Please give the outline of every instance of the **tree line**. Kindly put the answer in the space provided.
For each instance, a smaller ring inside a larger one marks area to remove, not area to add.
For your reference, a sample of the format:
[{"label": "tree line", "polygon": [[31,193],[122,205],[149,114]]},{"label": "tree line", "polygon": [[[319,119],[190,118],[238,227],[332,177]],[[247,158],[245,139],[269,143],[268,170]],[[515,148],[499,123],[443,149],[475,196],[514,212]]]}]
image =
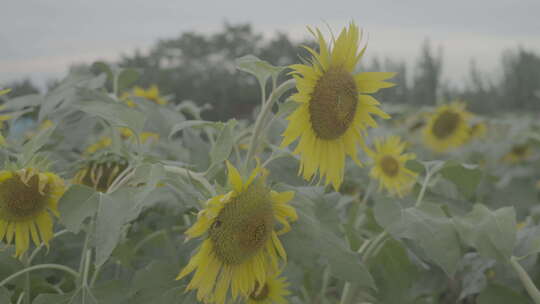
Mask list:
[{"label": "tree line", "polygon": [[[186,32],[175,38],[159,40],[146,54],[136,49],[132,54],[124,54],[116,64],[121,67],[139,68],[143,72],[138,82],[139,86],[147,87],[156,83],[162,92],[173,95],[175,101],[190,100],[200,104],[210,104],[214,111],[208,111],[206,119],[217,120],[225,120],[232,117],[249,117],[255,106],[259,105],[260,91],[254,77],[235,70],[235,59],[248,54],[252,54],[275,65],[286,65],[301,61],[309,57],[302,45],[315,47],[314,41],[294,41],[284,33],[279,33],[273,38],[268,40],[254,30],[250,24],[224,24],[223,30],[212,34],[193,32]],[[375,59],[370,62],[364,62],[360,69],[378,71],[394,71],[399,73],[393,80],[398,86],[382,91],[379,96],[383,102],[402,103],[418,106],[425,105],[433,105],[442,100],[462,99],[468,102],[470,109],[478,113],[491,114],[504,111],[540,111],[540,54],[520,47],[505,52],[501,57],[501,72],[499,77],[492,77],[476,67],[475,63],[471,61],[469,74],[462,87],[453,86],[450,82],[442,78],[443,67],[443,54],[441,49],[435,49],[427,39],[422,46],[415,64],[412,68],[408,68],[405,62],[389,58]],[[8,84],[13,89],[11,97],[40,91],[28,79]],[[52,81],[50,86],[54,86],[57,81]]]}]

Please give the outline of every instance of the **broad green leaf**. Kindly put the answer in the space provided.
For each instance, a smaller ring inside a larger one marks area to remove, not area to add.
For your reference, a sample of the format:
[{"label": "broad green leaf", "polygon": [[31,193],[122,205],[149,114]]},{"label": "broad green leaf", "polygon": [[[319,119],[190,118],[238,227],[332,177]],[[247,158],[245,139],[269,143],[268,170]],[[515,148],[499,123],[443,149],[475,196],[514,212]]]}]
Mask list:
[{"label": "broad green leaf", "polygon": [[[285,248],[291,259],[300,263],[312,261],[319,255],[324,258],[331,267],[332,274],[343,280],[356,283],[361,286],[366,287],[375,288],[373,279],[358,254],[350,250],[343,240],[331,232],[326,230],[316,218],[304,210],[298,208],[297,212],[299,216],[299,220],[293,224],[292,230],[282,237]],[[317,248],[316,252],[312,248]]]},{"label": "broad green leaf", "polygon": [[52,304],[50,303],[59,304],[73,304],[72,299],[73,295],[69,294],[41,294],[36,297],[32,303],[33,304]]},{"label": "broad green leaf", "polygon": [[236,119],[231,119],[224,125],[217,138],[215,143],[212,147],[210,154],[212,165],[215,165],[221,163],[226,160],[229,156],[232,150],[234,143],[234,133],[233,131],[237,123]]},{"label": "broad green leaf", "polygon": [[514,251],[514,255],[521,257],[529,256],[540,252],[540,226],[536,226],[532,227],[526,227],[522,229],[517,232],[517,243],[516,247]]},{"label": "broad green leaf", "polygon": [[516,241],[516,216],[513,207],[507,207],[492,211],[483,205],[477,204],[469,214],[461,217],[455,217],[453,220],[459,234],[464,243],[472,247],[476,248],[480,255],[489,258],[497,259],[501,263],[507,262],[513,252]]},{"label": "broad green leaf", "polygon": [[486,271],[493,267],[496,261],[492,259],[487,259],[480,256],[476,252],[472,252],[466,254],[463,258],[460,264],[461,268],[462,278],[462,289],[459,298],[461,300],[466,298],[466,297],[480,293],[487,285]]},{"label": "broad green leaf", "polygon": [[123,303],[128,299],[129,293],[129,282],[122,280],[112,280],[100,284],[91,289],[93,294],[100,304],[116,304]]},{"label": "broad green leaf", "polygon": [[[150,165],[144,164],[136,169],[134,183],[142,186],[136,187],[124,187],[110,194],[100,194],[100,201],[96,221],[96,258],[95,265],[99,266],[105,263],[120,240],[128,223],[136,219],[145,205],[148,196],[156,187],[157,183],[165,177],[165,172],[162,166],[158,164]],[[148,173],[144,179],[137,178],[138,174],[140,178],[141,171]]]},{"label": "broad green leaf", "polygon": [[528,298],[521,294],[513,290],[508,287],[501,285],[494,285],[490,285],[479,294],[476,301],[477,304],[533,304]]},{"label": "broad green leaf", "polygon": [[278,117],[284,116],[289,114],[293,112],[299,105],[300,104],[291,99],[287,99],[285,102],[281,103],[279,103],[278,107],[278,111],[275,115]]},{"label": "broad green leaf", "polygon": [[55,129],[55,126],[39,131],[34,137],[24,145],[22,153],[20,160],[22,163],[26,163],[30,161],[35,155],[49,140],[51,136]]},{"label": "broad green leaf", "polygon": [[482,177],[482,171],[475,166],[468,165],[455,162],[447,162],[444,167],[440,171],[441,175],[455,184],[459,191],[468,199],[472,199],[476,193],[476,189]]},{"label": "broad green leaf", "polygon": [[245,72],[252,74],[256,77],[261,86],[264,86],[269,78],[272,77],[274,80],[284,69],[284,67],[279,67],[271,65],[271,64],[252,55],[247,55],[236,59],[236,64],[238,69]]},{"label": "broad green leaf", "polygon": [[396,240],[387,240],[376,256],[374,256],[370,262],[370,271],[375,280],[377,288],[377,299],[382,303],[388,304],[401,303],[405,304],[410,303],[415,303],[414,301],[417,296],[413,293],[413,287],[419,276],[419,269],[410,260],[405,249]]},{"label": "broad green leaf", "polygon": [[[180,267],[163,261],[152,261],[150,264],[136,272],[131,283],[133,290],[133,295],[129,302],[131,304],[145,304],[149,303],[164,304],[169,304],[166,302],[162,302],[161,298],[168,294],[170,290],[182,286],[183,281],[176,281],[175,279],[180,270]],[[171,303],[178,303],[176,302],[168,302]]]},{"label": "broad green leaf", "polygon": [[188,121],[183,121],[174,125],[172,128],[170,134],[169,132],[169,137],[171,137],[184,129],[189,128],[200,128],[206,126],[215,126],[220,123],[218,123],[210,121],[198,120],[186,120]]},{"label": "broad green leaf", "polygon": [[95,260],[95,265],[98,267],[104,264],[107,260],[116,246],[123,231],[124,225],[124,220],[126,216],[126,212],[130,209],[132,202],[128,200],[114,200],[113,197],[107,194],[99,193],[99,206],[96,219],[95,240],[96,255]]},{"label": "broad green leaf", "polygon": [[424,202],[420,208],[412,207],[403,209],[395,200],[379,200],[375,206],[375,216],[380,225],[384,227],[395,237],[412,239],[420,246],[428,258],[443,268],[443,269],[450,277],[454,274],[458,263],[461,257],[461,250],[458,235],[451,221],[438,205]]},{"label": "broad green leaf", "polygon": [[86,219],[93,216],[97,212],[99,201],[99,193],[89,187],[82,185],[72,185],[65,193],[59,201],[59,206],[60,220],[65,227],[70,231],[76,234],[80,231],[83,223]]},{"label": "broad green leaf", "polygon": [[114,126],[127,127],[135,131],[135,133],[140,133],[144,126],[146,119],[144,113],[138,111],[118,103],[109,103],[97,101],[81,103],[77,105],[80,110],[89,114],[103,118]]},{"label": "broad green leaf", "polygon": [[11,303],[11,294],[8,290],[3,287],[0,287],[0,303],[4,303],[9,304]]}]

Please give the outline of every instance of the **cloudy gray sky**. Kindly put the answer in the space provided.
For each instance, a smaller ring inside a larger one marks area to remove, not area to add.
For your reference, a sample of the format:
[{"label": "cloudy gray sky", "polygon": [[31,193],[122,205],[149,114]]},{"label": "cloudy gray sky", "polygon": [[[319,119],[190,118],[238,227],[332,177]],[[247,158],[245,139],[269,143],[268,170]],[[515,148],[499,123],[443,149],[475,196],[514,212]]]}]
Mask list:
[{"label": "cloudy gray sky", "polygon": [[131,53],[135,48],[148,49],[157,39],[174,37],[185,31],[213,32],[220,30],[224,21],[233,23],[251,22],[256,30],[270,36],[278,30],[287,32],[296,38],[307,37],[305,25],[326,27],[326,22],[336,31],[352,19],[369,34],[369,47],[366,56],[367,60],[376,55],[403,59],[412,65],[418,55],[421,43],[427,37],[435,44],[444,47],[445,77],[458,85],[467,74],[470,60],[474,59],[479,67],[488,72],[498,71],[500,56],[504,50],[520,46],[540,52],[540,0],[457,0],[448,1],[428,0],[389,0],[367,1],[360,0],[332,1],[274,0],[270,1],[236,0],[223,1],[137,0],[3,0],[0,16],[0,84],[27,77],[43,85],[47,78],[62,77],[71,63],[90,62],[99,59],[113,60],[123,53]]}]

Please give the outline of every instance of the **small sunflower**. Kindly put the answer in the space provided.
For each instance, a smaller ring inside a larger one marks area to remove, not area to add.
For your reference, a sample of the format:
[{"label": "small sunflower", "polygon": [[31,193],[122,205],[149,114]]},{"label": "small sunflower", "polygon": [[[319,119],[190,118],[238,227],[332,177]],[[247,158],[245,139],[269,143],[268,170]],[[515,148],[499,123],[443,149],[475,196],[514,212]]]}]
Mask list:
[{"label": "small sunflower", "polygon": [[131,93],[126,91],[121,97],[122,100],[125,100],[129,107],[134,107],[135,103],[128,97],[141,97],[152,101],[157,104],[161,105],[165,105],[169,102],[160,95],[159,89],[156,85],[152,85],[146,90],[143,88],[136,86]]},{"label": "small sunflower", "polygon": [[80,184],[88,186],[100,192],[107,192],[107,191],[117,177],[128,167],[128,163],[124,160],[107,160],[103,161],[91,160],[83,168],[78,171],[73,179],[73,184]]},{"label": "small sunflower", "polygon": [[436,110],[430,117],[426,125],[423,130],[424,142],[428,147],[437,152],[445,152],[451,149],[459,147],[466,143],[469,138],[469,130],[468,121],[471,115],[468,111],[465,110],[465,104],[460,102],[453,102],[452,104],[439,106]]},{"label": "small sunflower", "polygon": [[287,288],[289,285],[282,276],[281,278],[276,275],[269,275],[266,280],[266,284],[261,288],[255,287],[254,291],[247,297],[246,302],[248,304],[289,304],[285,297],[291,294]]},{"label": "small sunflower", "polygon": [[[83,154],[88,155],[93,154],[98,151],[102,150],[112,145],[112,138],[108,136],[102,136],[99,140],[87,147]],[[153,143],[157,142],[159,139],[159,134],[151,132],[140,132],[139,139],[142,144]],[[129,140],[127,139],[136,140],[132,137],[134,133],[128,128],[120,128],[119,130],[121,138],[124,140]]]},{"label": "small sunflower", "polygon": [[370,172],[370,176],[379,181],[379,190],[384,188],[392,194],[396,194],[401,197],[410,190],[416,180],[417,174],[404,166],[407,161],[415,158],[414,153],[403,153],[405,148],[405,143],[401,141],[398,136],[392,136],[383,142],[379,138],[375,139],[375,151],[368,150],[368,155],[373,159],[374,165]]},{"label": "small sunflower", "polygon": [[[199,212],[197,221],[186,233],[188,239],[204,236],[204,240],[185,268],[180,273],[176,279],[181,279],[195,271],[187,290],[197,289],[197,299],[206,303],[225,303],[229,293],[234,302],[239,296],[247,298],[256,290],[256,286],[266,286],[268,273],[278,273],[280,266],[280,260],[286,261],[286,253],[278,236],[290,230],[289,222],[297,219],[296,210],[287,203],[294,197],[293,191],[279,193],[271,190],[265,185],[264,176],[258,177],[261,168],[257,167],[251,174],[247,181],[243,182],[238,170],[227,162],[228,172],[228,180],[233,189],[229,193],[216,196],[207,201],[206,208]],[[275,230],[277,224],[281,225],[280,231]]]},{"label": "small sunflower", "polygon": [[477,138],[475,139],[480,139],[485,137],[487,133],[487,124],[484,122],[479,122],[472,125],[471,124],[470,131],[470,138],[472,139]]},{"label": "small sunflower", "polygon": [[57,208],[58,201],[65,191],[63,180],[55,174],[48,172],[43,173],[33,168],[26,168],[15,171],[10,171],[4,170],[0,171],[0,240],[5,239],[6,243],[11,244],[15,239],[15,256],[19,257],[29,248],[30,236],[36,246],[43,242],[48,245],[48,241],[52,238],[53,232],[53,223],[50,215],[59,216]]},{"label": "small sunflower", "polygon": [[504,160],[502,161],[512,164],[514,164],[528,160],[531,156],[532,154],[532,150],[530,146],[531,145],[525,144],[514,145],[509,152],[504,155],[502,159]]},{"label": "small sunflower", "polygon": [[363,145],[363,138],[368,127],[378,127],[371,115],[376,115],[386,119],[390,117],[378,107],[379,102],[369,94],[377,92],[382,88],[391,87],[395,84],[383,81],[394,76],[395,73],[371,72],[353,73],[366,48],[358,49],[361,37],[358,27],[352,22],[348,28],[343,30],[335,41],[333,47],[328,46],[319,30],[311,33],[318,39],[319,53],[310,48],[306,47],[313,57],[310,63],[290,65],[298,92],[293,95],[292,99],[301,105],[287,118],[289,124],[283,135],[282,147],[287,146],[299,138],[294,154],[300,154],[300,173],[308,181],[318,174],[326,179],[325,184],[332,183],[336,191],[342,183],[346,156],[349,155],[357,164],[361,164],[357,157],[357,144]]}]

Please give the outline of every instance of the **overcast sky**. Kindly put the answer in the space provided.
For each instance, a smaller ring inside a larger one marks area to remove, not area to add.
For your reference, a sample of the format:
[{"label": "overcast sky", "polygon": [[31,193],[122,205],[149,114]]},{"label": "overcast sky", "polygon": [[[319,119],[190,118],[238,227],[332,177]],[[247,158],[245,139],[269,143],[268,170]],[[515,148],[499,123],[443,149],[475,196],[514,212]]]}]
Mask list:
[{"label": "overcast sky", "polygon": [[43,85],[48,78],[62,77],[71,63],[90,62],[98,59],[113,60],[123,53],[131,53],[136,47],[146,51],[157,39],[175,37],[184,31],[214,32],[221,30],[224,20],[232,23],[251,22],[256,31],[263,32],[269,37],[278,30],[288,32],[295,38],[307,37],[305,25],[326,27],[325,21],[337,32],[352,19],[369,34],[369,45],[365,59],[369,60],[375,56],[390,56],[413,64],[419,53],[420,45],[425,38],[429,38],[433,44],[444,48],[444,76],[457,84],[468,74],[469,63],[473,58],[479,67],[488,72],[496,72],[499,67],[500,56],[504,50],[521,46],[540,53],[540,0],[457,0],[448,1],[428,0],[323,1],[275,0],[270,1],[238,0],[221,1],[137,0],[3,0],[0,12],[0,84],[27,77]]}]

